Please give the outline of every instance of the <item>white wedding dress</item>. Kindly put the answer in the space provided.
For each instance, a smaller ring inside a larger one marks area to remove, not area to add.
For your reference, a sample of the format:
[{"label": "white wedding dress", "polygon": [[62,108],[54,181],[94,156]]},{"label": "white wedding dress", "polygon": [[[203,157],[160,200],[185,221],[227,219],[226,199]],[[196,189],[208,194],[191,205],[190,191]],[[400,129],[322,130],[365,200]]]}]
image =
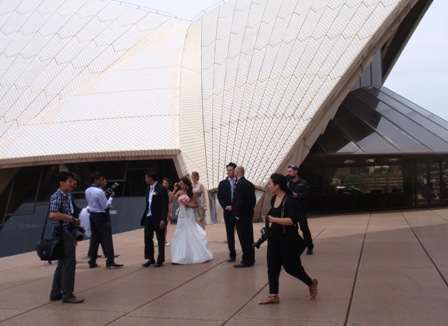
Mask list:
[{"label": "white wedding dress", "polygon": [[191,264],[207,262],[213,258],[213,254],[209,251],[207,243],[207,236],[204,229],[197,224],[194,209],[184,207],[186,206],[180,204],[177,225],[171,241],[171,261],[175,264]]}]

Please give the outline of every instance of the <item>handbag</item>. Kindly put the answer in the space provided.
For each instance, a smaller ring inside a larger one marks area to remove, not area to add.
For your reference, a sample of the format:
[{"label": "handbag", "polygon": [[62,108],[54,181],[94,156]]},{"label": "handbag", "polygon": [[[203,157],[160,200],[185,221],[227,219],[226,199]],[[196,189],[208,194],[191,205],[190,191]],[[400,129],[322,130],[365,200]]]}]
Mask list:
[{"label": "handbag", "polygon": [[48,214],[47,214],[42,231],[40,240],[36,246],[36,252],[41,261],[46,261],[50,262],[53,260],[59,260],[64,258],[64,245],[62,237],[55,237],[48,239],[44,239],[44,235],[47,223],[48,218]]}]

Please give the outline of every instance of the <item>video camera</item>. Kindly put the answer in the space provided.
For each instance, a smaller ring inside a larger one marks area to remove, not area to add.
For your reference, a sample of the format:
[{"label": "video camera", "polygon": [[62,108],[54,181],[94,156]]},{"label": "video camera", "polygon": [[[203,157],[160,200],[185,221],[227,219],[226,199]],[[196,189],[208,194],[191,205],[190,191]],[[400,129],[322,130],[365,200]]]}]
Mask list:
[{"label": "video camera", "polygon": [[109,187],[105,190],[106,195],[111,196],[119,186],[119,183],[116,182],[114,183]]}]

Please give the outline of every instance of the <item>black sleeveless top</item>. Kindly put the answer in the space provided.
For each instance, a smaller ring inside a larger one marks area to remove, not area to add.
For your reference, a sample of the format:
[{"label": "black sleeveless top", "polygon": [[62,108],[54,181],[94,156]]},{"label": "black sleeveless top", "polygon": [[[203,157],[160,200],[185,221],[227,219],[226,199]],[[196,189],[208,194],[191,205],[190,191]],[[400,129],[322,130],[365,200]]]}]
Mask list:
[{"label": "black sleeveless top", "polygon": [[290,226],[283,226],[279,224],[275,223],[271,223],[271,233],[274,238],[287,236],[290,235],[298,235],[298,217],[299,217],[297,205],[296,200],[290,196],[286,195],[279,207],[274,207],[276,196],[273,196],[271,200],[271,208],[269,211],[269,215],[276,217],[283,217],[292,219],[294,225]]}]

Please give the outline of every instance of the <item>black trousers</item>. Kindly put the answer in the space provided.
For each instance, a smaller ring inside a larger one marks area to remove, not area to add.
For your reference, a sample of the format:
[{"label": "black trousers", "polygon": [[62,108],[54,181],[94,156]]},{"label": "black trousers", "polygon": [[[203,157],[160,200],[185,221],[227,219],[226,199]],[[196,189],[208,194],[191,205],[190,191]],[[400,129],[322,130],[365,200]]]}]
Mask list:
[{"label": "black trousers", "polygon": [[270,294],[278,294],[279,290],[279,278],[282,265],[286,272],[291,275],[300,280],[309,286],[313,284],[313,282],[309,275],[305,271],[301,263],[298,239],[294,239],[294,235],[286,235],[289,237],[281,239],[272,238],[268,239],[267,257],[269,288]]},{"label": "black trousers", "polygon": [[58,263],[54,274],[52,287],[50,297],[55,297],[62,294],[63,299],[68,299],[73,296],[75,278],[76,256],[76,241],[70,231],[64,231],[62,235],[64,246],[64,250],[65,258],[57,261]]},{"label": "black trousers", "polygon": [[241,245],[242,253],[242,257],[241,262],[245,264],[250,265],[254,264],[255,260],[255,250],[252,245],[254,241],[253,230],[252,216],[242,216],[236,223],[236,227],[239,240]]},{"label": "black trousers", "polygon": [[165,259],[165,230],[160,228],[158,223],[153,223],[150,216],[144,219],[144,241],[145,247],[144,251],[145,259],[149,260],[151,263],[155,264],[154,245],[153,240],[155,232],[158,244],[158,254],[157,263],[164,263]]},{"label": "black trousers", "polygon": [[224,212],[224,217],[226,232],[227,243],[229,252],[229,257],[234,258],[236,257],[235,242],[235,226],[236,224],[231,212],[225,211]]},{"label": "black trousers", "polygon": [[313,249],[314,247],[313,241],[310,229],[308,223],[307,218],[308,216],[306,207],[303,206],[303,204],[299,204],[299,222],[300,230],[302,231],[303,237],[308,248]]},{"label": "black trousers", "polygon": [[108,265],[114,263],[114,251],[112,239],[112,233],[110,217],[108,213],[90,213],[90,220],[91,234],[89,250],[89,264],[95,264],[98,254],[98,248],[100,244],[102,248],[107,259],[105,264]]}]

